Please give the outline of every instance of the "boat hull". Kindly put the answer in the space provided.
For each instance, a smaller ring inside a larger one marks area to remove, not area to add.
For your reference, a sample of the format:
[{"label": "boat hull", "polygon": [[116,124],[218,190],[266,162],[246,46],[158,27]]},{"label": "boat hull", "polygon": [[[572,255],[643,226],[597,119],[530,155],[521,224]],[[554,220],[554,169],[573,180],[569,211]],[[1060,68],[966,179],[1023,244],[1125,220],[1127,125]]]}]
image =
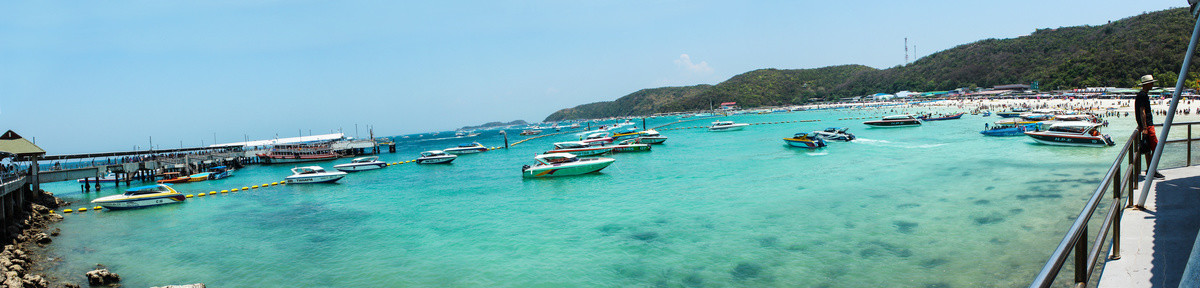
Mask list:
[{"label": "boat hull", "polygon": [[192,179],[189,177],[177,177],[179,178],[165,179],[156,181],[156,183],[164,184],[185,183],[190,181]]},{"label": "boat hull", "polygon": [[824,147],[827,145],[822,141],[807,140],[790,138],[784,138],[784,142],[793,147],[808,148],[819,148]]},{"label": "boat hull", "polygon": [[386,163],[379,162],[377,163],[361,163],[343,164],[332,166],[337,170],[345,172],[352,172],[373,170],[380,169],[386,167]]},{"label": "boat hull", "polygon": [[1040,132],[1025,132],[1024,134],[1028,136],[1037,142],[1045,145],[1066,146],[1095,147],[1103,147],[1116,145],[1104,135],[1095,136],[1079,135],[1067,135],[1054,133]]},{"label": "boat hull", "polygon": [[421,164],[448,164],[455,160],[458,157],[421,157],[416,159],[416,163]]},{"label": "boat hull", "polygon": [[641,144],[659,144],[664,143],[667,139],[667,137],[640,137],[636,138],[635,142]]},{"label": "boat hull", "polygon": [[651,151],[651,146],[647,144],[627,144],[625,145],[619,145],[609,146],[613,148],[612,152],[642,152]]},{"label": "boat hull", "polygon": [[536,178],[555,177],[580,175],[598,172],[612,164],[616,160],[606,158],[604,159],[582,160],[579,162],[570,163],[563,165],[541,166],[528,168],[523,170],[523,177],[528,178]]},{"label": "boat hull", "polygon": [[487,147],[479,147],[475,148],[451,148],[442,150],[446,153],[459,155],[460,154],[470,154],[479,153],[487,151]]},{"label": "boat hull", "polygon": [[270,164],[293,163],[312,162],[316,161],[320,161],[333,160],[338,158],[337,155],[329,155],[327,156],[299,157],[289,157],[267,156],[259,156],[263,161],[265,163]]},{"label": "boat hull", "polygon": [[101,206],[107,209],[116,210],[120,210],[142,208],[170,204],[181,203],[186,200],[186,196],[175,193],[177,194],[172,195],[151,197],[108,200],[98,199],[92,203]]},{"label": "boat hull", "polygon": [[302,176],[290,176],[285,178],[285,182],[289,184],[302,184],[325,183],[332,183],[337,181],[343,178],[347,174],[330,174],[326,175]]},{"label": "boat hull", "polygon": [[879,120],[877,121],[867,121],[862,123],[864,124],[873,127],[890,128],[895,127],[899,127],[920,126],[921,122],[917,120]]},{"label": "boat hull", "polygon": [[224,172],[211,174],[210,177],[211,180],[215,180],[227,178],[233,176],[233,175],[232,171],[226,171]]},{"label": "boat hull", "polygon": [[1001,137],[1024,136],[1025,129],[1015,128],[1003,128],[999,129],[992,129],[986,130],[979,132],[983,135],[988,136]]},{"label": "boat hull", "polygon": [[1020,116],[1020,115],[1025,112],[997,112],[996,115],[1001,117],[1004,118],[1015,118]]},{"label": "boat hull", "polygon": [[931,118],[920,118],[921,120],[926,121],[936,121],[949,120],[960,119],[963,115],[963,113],[959,113],[954,115],[945,117]]},{"label": "boat hull", "polygon": [[743,130],[745,126],[749,126],[747,125],[738,125],[734,125],[719,127],[709,127],[709,131],[717,132],[730,131],[736,131]]}]

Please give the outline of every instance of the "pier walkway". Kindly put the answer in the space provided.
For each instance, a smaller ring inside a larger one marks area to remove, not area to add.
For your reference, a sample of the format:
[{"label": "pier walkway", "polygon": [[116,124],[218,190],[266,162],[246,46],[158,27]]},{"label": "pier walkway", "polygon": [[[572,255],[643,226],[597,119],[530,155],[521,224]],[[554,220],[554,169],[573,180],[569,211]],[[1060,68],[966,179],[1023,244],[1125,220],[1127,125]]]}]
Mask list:
[{"label": "pier walkway", "polygon": [[1102,269],[1097,287],[1105,288],[1144,287],[1178,287],[1188,261],[1200,227],[1200,165],[1180,168],[1161,170],[1166,179],[1153,182],[1145,206],[1146,210],[1124,209],[1120,226],[1122,236],[1119,254],[1122,258],[1114,260],[1107,260]]}]

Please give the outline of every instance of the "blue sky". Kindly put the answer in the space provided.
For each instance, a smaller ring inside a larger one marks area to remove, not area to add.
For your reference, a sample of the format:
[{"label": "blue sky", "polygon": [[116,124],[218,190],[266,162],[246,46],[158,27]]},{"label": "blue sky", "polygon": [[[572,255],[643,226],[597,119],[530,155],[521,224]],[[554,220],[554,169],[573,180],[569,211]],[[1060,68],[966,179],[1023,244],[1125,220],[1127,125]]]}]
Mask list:
[{"label": "blue sky", "polygon": [[539,120],[559,109],[592,102],[612,100],[643,88],[718,83],[734,75],[759,68],[808,68],[857,63],[884,69],[904,63],[904,37],[920,56],[982,39],[1019,37],[1040,28],[1099,24],[1147,12],[1186,5],[1186,1],[959,1],[948,1],[642,1],[195,1],[1,1],[0,11],[0,129],[13,129],[54,154],[121,150],[146,145],[150,136],[161,147],[193,146],[223,142],[296,136],[299,130],[318,134],[340,129],[353,135],[355,126],[373,125],[379,135],[392,135],[444,130],[492,121]]}]

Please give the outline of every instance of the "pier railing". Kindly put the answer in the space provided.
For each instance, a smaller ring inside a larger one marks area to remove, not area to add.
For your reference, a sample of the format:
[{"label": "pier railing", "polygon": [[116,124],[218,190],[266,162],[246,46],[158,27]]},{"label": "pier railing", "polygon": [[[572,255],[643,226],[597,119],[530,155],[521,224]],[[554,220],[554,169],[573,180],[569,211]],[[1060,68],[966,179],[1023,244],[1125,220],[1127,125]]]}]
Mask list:
[{"label": "pier railing", "polygon": [[[1107,243],[1111,243],[1108,259],[1114,260],[1120,258],[1120,225],[1122,209],[1133,206],[1133,193],[1139,182],[1139,174],[1142,169],[1142,154],[1138,153],[1141,137],[1139,131],[1133,131],[1100,183],[1045,265],[1029,287],[1050,287],[1069,259],[1073,259],[1073,287],[1087,287],[1092,279],[1101,253],[1107,248]],[[1186,153],[1185,161],[1173,158],[1168,162],[1162,162],[1160,169],[1182,166],[1192,166],[1192,143],[1200,140],[1192,136],[1192,126],[1200,122],[1173,123],[1173,126],[1186,126],[1187,131],[1185,139],[1167,139],[1166,144],[1186,143],[1185,151],[1178,151],[1176,147],[1164,146],[1164,154],[1182,152]],[[1094,227],[1092,221],[1096,210],[1108,203],[1098,227]],[[1091,228],[1099,229],[1097,234],[1088,233]],[[1111,242],[1106,241],[1111,231]]]}]

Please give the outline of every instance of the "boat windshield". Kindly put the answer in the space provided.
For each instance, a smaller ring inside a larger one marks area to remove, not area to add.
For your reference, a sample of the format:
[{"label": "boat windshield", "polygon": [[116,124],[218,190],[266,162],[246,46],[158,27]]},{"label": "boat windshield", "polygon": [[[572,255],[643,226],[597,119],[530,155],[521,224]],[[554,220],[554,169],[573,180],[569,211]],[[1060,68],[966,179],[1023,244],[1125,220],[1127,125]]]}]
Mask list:
[{"label": "boat windshield", "polygon": [[132,189],[125,192],[124,195],[128,196],[143,195],[159,193],[167,192],[170,190],[165,186],[160,186],[157,185],[153,186],[149,186]]},{"label": "boat windshield", "polygon": [[909,115],[898,115],[894,116],[888,116],[883,118],[883,120],[901,120],[912,119],[913,117]]},{"label": "boat windshield", "polygon": [[1048,130],[1051,132],[1058,132],[1071,133],[1082,134],[1086,132],[1092,128],[1089,126],[1078,126],[1070,125],[1072,126],[1063,125],[1058,126],[1051,126]]}]

